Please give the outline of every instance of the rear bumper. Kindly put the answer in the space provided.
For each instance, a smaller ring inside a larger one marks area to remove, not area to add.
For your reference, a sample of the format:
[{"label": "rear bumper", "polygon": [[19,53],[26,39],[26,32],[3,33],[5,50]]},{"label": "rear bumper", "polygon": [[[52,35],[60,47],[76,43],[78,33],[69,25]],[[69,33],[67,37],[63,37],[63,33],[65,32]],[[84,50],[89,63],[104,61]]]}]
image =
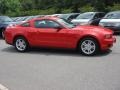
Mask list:
[{"label": "rear bumper", "polygon": [[5,42],[8,44],[12,45],[13,43],[12,34],[8,32],[7,31],[6,29],[5,34]]},{"label": "rear bumper", "polygon": [[102,43],[101,50],[106,50],[112,47],[115,42],[116,44],[116,39],[117,38],[113,37],[110,39],[104,39],[104,41]]}]

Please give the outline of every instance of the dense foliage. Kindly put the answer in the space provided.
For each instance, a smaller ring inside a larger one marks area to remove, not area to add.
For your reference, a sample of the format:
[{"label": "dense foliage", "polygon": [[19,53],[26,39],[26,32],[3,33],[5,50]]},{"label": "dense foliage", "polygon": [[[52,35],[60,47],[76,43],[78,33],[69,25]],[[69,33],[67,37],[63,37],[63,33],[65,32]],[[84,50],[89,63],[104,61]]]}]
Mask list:
[{"label": "dense foliage", "polygon": [[78,12],[95,11],[102,11],[106,12],[114,10],[120,10],[120,0],[0,0],[0,14],[3,15],[16,16],[23,15],[21,16],[28,15],[32,15],[45,14],[62,13]]}]

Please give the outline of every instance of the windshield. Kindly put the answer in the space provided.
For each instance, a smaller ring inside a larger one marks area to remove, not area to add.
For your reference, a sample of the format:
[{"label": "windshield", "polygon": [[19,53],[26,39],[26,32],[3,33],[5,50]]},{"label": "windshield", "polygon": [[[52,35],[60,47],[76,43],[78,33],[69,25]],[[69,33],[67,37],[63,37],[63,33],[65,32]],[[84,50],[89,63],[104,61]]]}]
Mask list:
[{"label": "windshield", "polygon": [[80,14],[76,19],[92,19],[93,18],[95,14],[93,13],[82,13],[84,14]]},{"label": "windshield", "polygon": [[66,20],[62,19],[58,19],[57,21],[62,24],[69,28],[74,28],[76,26],[74,24]]},{"label": "windshield", "polygon": [[25,18],[26,20],[26,17],[20,17],[16,20],[19,21],[24,21]]},{"label": "windshield", "polygon": [[104,18],[105,19],[120,19],[120,12],[114,13],[116,12],[112,13],[108,13]]},{"label": "windshield", "polygon": [[62,15],[59,16],[57,17],[66,19],[71,15],[67,14]]},{"label": "windshield", "polygon": [[14,21],[10,18],[6,16],[1,16],[0,19],[0,21],[5,22],[11,22]]}]

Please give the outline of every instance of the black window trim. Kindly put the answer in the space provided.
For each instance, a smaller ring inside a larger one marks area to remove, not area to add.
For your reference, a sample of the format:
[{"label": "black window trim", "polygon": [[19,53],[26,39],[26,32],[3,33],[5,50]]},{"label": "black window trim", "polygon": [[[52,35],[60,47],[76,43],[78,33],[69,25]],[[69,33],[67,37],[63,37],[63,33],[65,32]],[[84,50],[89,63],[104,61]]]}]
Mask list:
[{"label": "black window trim", "polygon": [[[25,22],[20,25],[23,27],[31,27],[30,22],[29,22]],[[26,26],[23,26],[27,23],[30,25]]]},{"label": "black window trim", "polygon": [[[38,21],[43,21],[47,20],[56,22],[58,25],[61,25],[59,26],[64,28],[63,25],[62,25],[56,21],[54,20],[47,19],[43,19],[41,20],[36,20],[33,22],[34,28],[38,28],[35,26],[35,22]],[[43,28],[53,28],[51,27],[40,27]]]}]

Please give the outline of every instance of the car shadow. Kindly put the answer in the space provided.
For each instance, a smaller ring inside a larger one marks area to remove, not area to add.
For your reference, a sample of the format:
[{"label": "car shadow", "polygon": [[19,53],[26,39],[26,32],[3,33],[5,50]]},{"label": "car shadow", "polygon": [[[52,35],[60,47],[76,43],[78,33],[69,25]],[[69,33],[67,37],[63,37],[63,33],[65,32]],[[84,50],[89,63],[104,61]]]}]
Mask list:
[{"label": "car shadow", "polygon": [[[75,50],[71,50],[59,49],[54,49],[40,48],[32,48],[27,52],[22,53],[20,54],[24,54],[35,55],[33,54],[38,55],[36,54],[49,56],[52,55],[61,56],[65,56],[80,57],[101,57],[109,55],[112,51],[113,50],[108,50],[104,52],[101,52],[96,55],[92,56],[85,56],[81,54]],[[15,53],[19,53],[21,52],[16,51],[14,47],[12,46],[8,47],[7,47],[3,49],[2,48],[2,52]]]},{"label": "car shadow", "polygon": [[0,36],[0,40],[4,40],[1,38]]}]

